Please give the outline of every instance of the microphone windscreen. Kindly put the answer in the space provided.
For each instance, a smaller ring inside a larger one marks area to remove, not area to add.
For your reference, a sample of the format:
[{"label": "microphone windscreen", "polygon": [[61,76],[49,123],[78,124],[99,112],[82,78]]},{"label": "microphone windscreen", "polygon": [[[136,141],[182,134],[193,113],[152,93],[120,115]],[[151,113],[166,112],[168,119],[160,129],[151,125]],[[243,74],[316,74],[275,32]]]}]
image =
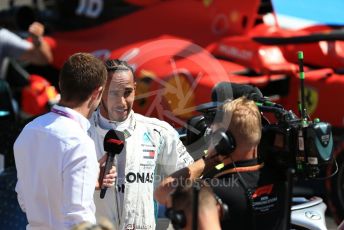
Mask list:
[{"label": "microphone windscreen", "polygon": [[212,90],[211,96],[211,100],[215,102],[222,102],[228,99],[233,99],[233,94],[232,87],[230,82],[221,82],[215,85],[215,86]]},{"label": "microphone windscreen", "polygon": [[262,98],[263,96],[263,95],[259,89],[257,87],[249,85],[244,84],[240,84],[232,83],[233,94],[233,98],[235,99],[240,97],[245,96],[249,99],[254,100],[258,100]]},{"label": "microphone windscreen", "polygon": [[260,90],[256,87],[250,85],[233,83],[227,82],[220,82],[213,88],[211,98],[212,96],[212,101],[215,101],[222,102],[228,99],[235,99],[240,97],[245,96],[249,99],[253,100],[257,100],[262,99],[263,95]]},{"label": "microphone windscreen", "polygon": [[104,141],[104,150],[109,153],[118,154],[121,152],[124,147],[124,139],[125,141],[124,134],[121,132],[116,130],[110,129],[105,136]]}]

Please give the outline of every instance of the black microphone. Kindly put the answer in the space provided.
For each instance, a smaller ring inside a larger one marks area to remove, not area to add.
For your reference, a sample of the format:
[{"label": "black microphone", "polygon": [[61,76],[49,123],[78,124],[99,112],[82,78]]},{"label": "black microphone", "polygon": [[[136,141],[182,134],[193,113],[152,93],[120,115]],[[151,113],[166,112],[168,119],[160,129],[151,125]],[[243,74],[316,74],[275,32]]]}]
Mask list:
[{"label": "black microphone", "polygon": [[282,107],[282,106],[276,103],[272,102],[267,98],[263,96],[262,92],[256,87],[251,85],[244,84],[240,84],[228,82],[220,82],[213,88],[211,96],[212,101],[217,102],[223,102],[228,99],[235,99],[240,97],[245,96],[249,99],[262,104],[265,105],[269,106]]},{"label": "black microphone", "polygon": [[[107,158],[104,171],[100,176],[100,182],[102,183],[103,180],[105,175],[107,175],[112,167],[114,160],[115,155],[120,153],[124,147],[124,135],[122,132],[111,129],[112,130],[109,130],[105,136],[104,141],[104,149],[106,153],[107,151]],[[107,187],[102,186],[100,194],[100,198],[103,199],[105,196],[105,192],[106,194]]]}]

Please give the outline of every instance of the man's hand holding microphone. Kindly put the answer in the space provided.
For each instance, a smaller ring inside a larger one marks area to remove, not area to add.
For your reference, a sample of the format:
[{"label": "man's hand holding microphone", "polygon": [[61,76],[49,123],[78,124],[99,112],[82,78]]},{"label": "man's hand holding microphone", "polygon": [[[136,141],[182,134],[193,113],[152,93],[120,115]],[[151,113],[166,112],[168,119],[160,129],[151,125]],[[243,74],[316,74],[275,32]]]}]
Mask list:
[{"label": "man's hand holding microphone", "polygon": [[100,166],[100,171],[98,180],[96,186],[96,190],[100,190],[103,187],[107,187],[109,188],[114,186],[115,180],[117,176],[117,172],[115,166],[112,166],[109,171],[108,174],[104,175],[105,173],[105,164],[108,157],[108,155],[106,154],[98,161]]},{"label": "man's hand holding microphone", "polygon": [[114,185],[117,174],[116,169],[114,165],[114,159],[115,155],[120,154],[122,150],[124,147],[124,135],[122,132],[111,129],[107,133],[104,138],[104,149],[107,154],[104,155],[99,162],[101,167],[99,178],[99,185],[98,189],[101,189],[100,198],[104,198],[106,191],[107,187],[113,187]]}]

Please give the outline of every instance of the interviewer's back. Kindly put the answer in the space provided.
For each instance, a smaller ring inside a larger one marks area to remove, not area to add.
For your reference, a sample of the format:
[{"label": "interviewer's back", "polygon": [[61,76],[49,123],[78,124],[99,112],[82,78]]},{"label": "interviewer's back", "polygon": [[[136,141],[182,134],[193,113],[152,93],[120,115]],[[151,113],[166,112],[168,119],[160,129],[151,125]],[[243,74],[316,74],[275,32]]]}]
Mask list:
[{"label": "interviewer's back", "polygon": [[99,166],[96,156],[94,142],[88,137],[87,132],[90,126],[88,119],[90,115],[99,104],[106,80],[106,68],[102,61],[87,53],[77,53],[68,58],[60,73],[59,83],[61,94],[61,99],[58,105],[53,106],[50,113],[40,116],[26,126],[18,137],[14,145],[14,152],[18,178],[16,189],[20,206],[27,216],[29,223],[26,229],[70,229],[75,225],[85,221],[95,223],[95,207],[93,199],[93,195],[99,172]]},{"label": "interviewer's back", "polygon": [[[73,156],[68,156],[69,152],[78,145],[84,145],[83,148],[94,148],[86,132],[82,132],[79,127],[79,124],[68,118],[52,113],[48,113],[30,122],[24,129],[15,143],[14,148],[18,178],[22,179],[20,185],[24,193],[25,207],[29,224],[29,229],[35,229],[35,223],[41,227],[47,225],[46,227],[50,229],[65,229],[59,224],[63,223],[63,215],[60,214],[64,212],[63,201],[64,198],[62,189],[65,185],[63,179],[63,173],[66,167],[72,167],[65,162]],[[95,155],[88,156],[94,164],[87,166],[97,168],[98,164]],[[78,199],[82,199],[82,194],[75,194],[75,191],[71,191],[75,197],[80,196]],[[93,202],[89,204],[89,209],[94,209]],[[96,177],[92,175],[88,175],[91,181],[93,176],[95,181]],[[57,123],[52,122],[58,119],[61,120]],[[25,161],[25,166],[20,164]],[[40,139],[40,143],[34,141]],[[47,209],[43,207],[52,207]],[[25,153],[30,152],[30,154]]]}]

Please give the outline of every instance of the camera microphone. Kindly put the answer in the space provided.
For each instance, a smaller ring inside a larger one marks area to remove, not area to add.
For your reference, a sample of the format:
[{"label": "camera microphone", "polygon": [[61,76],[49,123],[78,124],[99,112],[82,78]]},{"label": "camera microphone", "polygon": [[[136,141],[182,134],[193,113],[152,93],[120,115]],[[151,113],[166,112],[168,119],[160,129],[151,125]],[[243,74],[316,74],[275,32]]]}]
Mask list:
[{"label": "camera microphone", "polygon": [[228,82],[220,82],[213,88],[211,96],[212,101],[217,102],[223,102],[228,99],[236,99],[240,97],[244,96],[251,100],[255,101],[258,105],[271,106],[280,108],[284,108],[282,106],[276,103],[270,101],[269,98],[263,96],[262,92],[256,87],[251,85],[244,84],[240,84]]},{"label": "camera microphone", "polygon": [[245,96],[252,100],[257,99],[263,98],[263,95],[260,90],[256,87],[250,85],[233,83],[229,82],[220,82],[214,87],[212,91],[211,96],[212,101],[218,102],[222,102],[228,99],[234,99],[238,98],[242,96]]},{"label": "camera microphone", "polygon": [[[114,160],[115,155],[120,154],[122,150],[124,147],[124,135],[122,132],[111,129],[107,133],[104,138],[104,147],[105,153],[106,151],[108,155],[106,160],[104,172],[102,173],[100,177],[100,181],[102,182],[105,175],[107,175],[112,167]],[[102,186],[100,194],[100,198],[102,199],[106,196],[105,195],[107,188],[108,187]]]}]

